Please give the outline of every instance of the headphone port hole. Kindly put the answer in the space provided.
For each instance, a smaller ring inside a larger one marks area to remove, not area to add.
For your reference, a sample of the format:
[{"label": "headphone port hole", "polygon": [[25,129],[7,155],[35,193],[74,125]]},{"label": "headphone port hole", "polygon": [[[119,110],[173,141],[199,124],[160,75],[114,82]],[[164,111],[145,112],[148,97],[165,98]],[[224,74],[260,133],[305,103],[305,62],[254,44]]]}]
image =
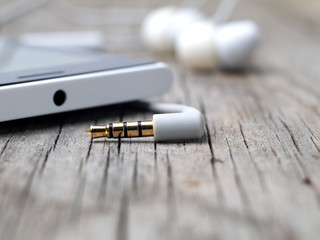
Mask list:
[{"label": "headphone port hole", "polygon": [[61,106],[65,103],[67,96],[66,98],[66,94],[63,90],[59,90],[57,91],[56,91],[53,97],[53,100],[56,106]]}]

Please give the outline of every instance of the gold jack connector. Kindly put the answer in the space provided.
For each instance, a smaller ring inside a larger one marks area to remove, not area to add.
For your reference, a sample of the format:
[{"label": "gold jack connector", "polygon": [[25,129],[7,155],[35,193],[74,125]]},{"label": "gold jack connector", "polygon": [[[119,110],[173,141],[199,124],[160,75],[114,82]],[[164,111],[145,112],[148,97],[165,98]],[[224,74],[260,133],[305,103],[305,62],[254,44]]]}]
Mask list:
[{"label": "gold jack connector", "polygon": [[152,120],[148,120],[144,121],[124,122],[122,122],[110,123],[106,125],[93,125],[87,129],[87,135],[94,139],[97,138],[101,138],[105,137],[110,138],[122,138],[145,137],[152,136],[154,135],[153,126],[153,121]]}]

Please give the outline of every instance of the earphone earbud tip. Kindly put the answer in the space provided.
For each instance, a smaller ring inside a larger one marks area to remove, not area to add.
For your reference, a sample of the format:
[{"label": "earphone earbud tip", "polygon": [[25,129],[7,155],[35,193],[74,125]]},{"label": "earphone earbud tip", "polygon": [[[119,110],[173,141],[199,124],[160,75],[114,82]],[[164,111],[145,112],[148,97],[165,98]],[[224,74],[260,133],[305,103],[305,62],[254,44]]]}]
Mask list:
[{"label": "earphone earbud tip", "polygon": [[217,50],[219,57],[221,66],[228,69],[235,69],[245,67],[248,63],[253,52],[259,40],[260,36],[259,28],[254,22],[250,21],[238,21],[221,25],[217,30],[216,37]]},{"label": "earphone earbud tip", "polygon": [[198,21],[182,31],[177,37],[176,40],[175,45],[177,57],[185,64],[189,67],[196,69],[202,70],[206,69],[210,69],[217,66],[219,61],[218,58],[215,41],[216,28],[212,21]]},{"label": "earphone earbud tip", "polygon": [[172,52],[174,49],[174,44],[176,36],[187,26],[193,22],[203,18],[203,16],[197,9],[191,8],[164,7],[163,8],[157,9],[148,14],[144,21],[142,25],[142,38],[146,45],[151,49],[158,52]]},{"label": "earphone earbud tip", "polygon": [[165,51],[163,52],[171,51],[171,43],[167,36],[168,34],[168,28],[169,30],[174,15],[178,8],[172,7],[164,7],[159,9],[154,10],[147,15],[144,20],[142,25],[141,34],[142,39],[146,46],[153,50],[158,51]]}]

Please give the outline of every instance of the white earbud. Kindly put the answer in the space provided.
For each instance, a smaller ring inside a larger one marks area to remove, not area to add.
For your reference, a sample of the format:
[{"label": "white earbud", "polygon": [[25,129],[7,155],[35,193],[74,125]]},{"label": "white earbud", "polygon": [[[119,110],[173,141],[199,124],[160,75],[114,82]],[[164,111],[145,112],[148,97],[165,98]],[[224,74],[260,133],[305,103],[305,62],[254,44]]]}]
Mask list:
[{"label": "white earbud", "polygon": [[182,31],[176,39],[176,53],[179,59],[188,66],[197,69],[211,69],[217,67],[232,69],[241,68],[247,65],[259,40],[259,30],[256,24],[251,21],[241,21],[225,23],[217,26],[212,23],[212,21],[198,21]]},{"label": "white earbud", "polygon": [[142,25],[142,29],[141,33],[144,43],[151,49],[158,52],[173,52],[176,37],[184,28],[188,26],[193,22],[198,20],[203,19],[203,15],[196,9],[192,8],[166,7],[162,7],[164,8],[157,9],[148,14],[144,21]]},{"label": "white earbud", "polygon": [[146,17],[142,27],[142,37],[147,46],[151,49],[160,52],[175,52],[178,58],[189,67],[196,69],[210,69],[220,67],[228,69],[236,69],[244,67],[247,65],[259,40],[259,30],[257,25],[251,21],[243,21],[224,23],[229,17],[235,7],[238,0],[222,0],[217,11],[211,19],[205,20],[203,15],[195,8],[171,7],[164,7],[153,11]]}]

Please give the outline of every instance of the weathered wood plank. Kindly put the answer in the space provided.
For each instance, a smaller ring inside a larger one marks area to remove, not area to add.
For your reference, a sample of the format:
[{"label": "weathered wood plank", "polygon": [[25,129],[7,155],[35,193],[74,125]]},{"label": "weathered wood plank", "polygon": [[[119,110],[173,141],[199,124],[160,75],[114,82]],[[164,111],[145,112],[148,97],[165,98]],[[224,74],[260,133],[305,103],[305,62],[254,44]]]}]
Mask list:
[{"label": "weathered wood plank", "polygon": [[[320,223],[320,146],[319,69],[315,63],[319,61],[319,17],[311,13],[320,7],[315,0],[306,1],[314,8],[302,8],[299,1],[248,1],[240,2],[234,18],[239,19],[253,17],[263,29],[263,44],[260,49],[257,61],[249,71],[232,73],[217,71],[202,73],[191,72],[170,56],[158,56],[143,50],[138,41],[126,55],[136,57],[166,61],[172,66],[175,76],[174,88],[167,94],[154,100],[183,103],[197,107],[203,112],[206,120],[206,135],[199,141],[168,143],[153,143],[152,139],[112,140],[100,140],[91,142],[85,131],[90,124],[114,121],[148,119],[152,117],[152,113],[143,112],[128,105],[120,105],[0,124],[0,239],[165,239],[318,239]],[[15,36],[23,31],[37,31],[87,29],[91,27],[72,24],[54,14],[55,4],[49,4],[30,15],[1,28],[3,35]],[[136,35],[139,29],[135,26],[124,28],[94,26],[95,29],[102,29],[106,35]],[[117,53],[110,40],[105,47],[112,52]],[[210,12],[216,3],[208,3],[205,11]],[[106,6],[101,1],[93,1],[94,6]],[[88,1],[82,1],[83,6],[88,5]],[[145,1],[134,1],[140,5]],[[150,6],[159,4],[153,1]]]}]

